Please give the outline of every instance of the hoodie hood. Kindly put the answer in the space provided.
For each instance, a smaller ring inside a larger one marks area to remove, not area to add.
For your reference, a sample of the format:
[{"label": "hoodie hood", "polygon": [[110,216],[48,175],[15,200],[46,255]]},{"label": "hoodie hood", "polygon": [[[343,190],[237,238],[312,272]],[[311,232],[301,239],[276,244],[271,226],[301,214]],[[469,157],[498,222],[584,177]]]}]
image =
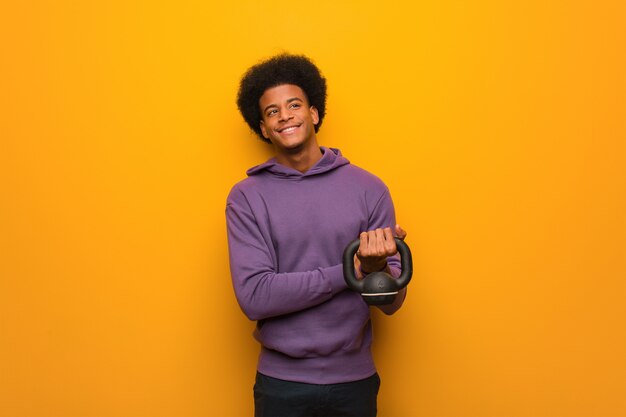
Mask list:
[{"label": "hoodie hood", "polygon": [[250,176],[261,174],[263,172],[267,172],[275,176],[289,178],[298,178],[321,174],[335,169],[339,167],[350,163],[348,159],[343,157],[339,149],[333,148],[320,147],[323,154],[321,159],[312,167],[307,172],[302,173],[294,169],[278,163],[274,157],[264,163],[251,168],[247,171],[247,175]]}]

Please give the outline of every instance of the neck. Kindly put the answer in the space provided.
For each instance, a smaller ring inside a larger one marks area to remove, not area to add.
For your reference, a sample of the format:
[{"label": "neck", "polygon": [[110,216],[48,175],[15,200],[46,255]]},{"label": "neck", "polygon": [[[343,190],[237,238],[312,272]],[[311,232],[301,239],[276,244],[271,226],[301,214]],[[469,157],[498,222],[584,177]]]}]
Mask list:
[{"label": "neck", "polygon": [[282,152],[276,152],[276,161],[282,165],[292,168],[302,173],[306,172],[322,158],[322,153],[316,141],[312,141],[310,145],[300,148],[285,150],[280,151]]}]

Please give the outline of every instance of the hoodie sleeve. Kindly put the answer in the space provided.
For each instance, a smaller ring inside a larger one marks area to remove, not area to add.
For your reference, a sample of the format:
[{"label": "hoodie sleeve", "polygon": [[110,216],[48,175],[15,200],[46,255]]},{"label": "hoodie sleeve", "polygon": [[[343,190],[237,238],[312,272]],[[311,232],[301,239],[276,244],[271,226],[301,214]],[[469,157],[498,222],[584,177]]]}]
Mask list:
[{"label": "hoodie sleeve", "polygon": [[269,237],[264,235],[243,193],[234,189],[228,197],[226,211],[230,267],[233,286],[240,307],[250,320],[259,320],[291,313],[306,309],[326,301],[347,288],[343,276],[342,264],[318,268],[313,271],[281,273],[276,272],[274,258]]},{"label": "hoodie sleeve", "polygon": [[[391,227],[393,232],[396,224],[395,212],[393,202],[389,190],[385,186],[385,190],[376,203],[370,213],[368,230],[373,230],[379,228]],[[393,277],[398,278],[401,273],[401,265],[399,255],[397,254],[387,259],[390,270]],[[393,309],[387,313],[392,314],[399,309],[404,301],[404,297],[406,293],[404,293],[402,299],[393,303]]]}]

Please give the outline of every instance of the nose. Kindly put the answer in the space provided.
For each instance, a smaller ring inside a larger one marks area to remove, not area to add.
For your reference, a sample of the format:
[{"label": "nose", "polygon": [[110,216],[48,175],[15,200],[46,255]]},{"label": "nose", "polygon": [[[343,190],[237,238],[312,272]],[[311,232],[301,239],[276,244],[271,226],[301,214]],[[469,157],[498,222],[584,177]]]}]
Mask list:
[{"label": "nose", "polygon": [[279,110],[279,118],[281,122],[284,121],[286,121],[292,118],[293,116],[291,113],[290,109],[286,108],[283,108]]}]

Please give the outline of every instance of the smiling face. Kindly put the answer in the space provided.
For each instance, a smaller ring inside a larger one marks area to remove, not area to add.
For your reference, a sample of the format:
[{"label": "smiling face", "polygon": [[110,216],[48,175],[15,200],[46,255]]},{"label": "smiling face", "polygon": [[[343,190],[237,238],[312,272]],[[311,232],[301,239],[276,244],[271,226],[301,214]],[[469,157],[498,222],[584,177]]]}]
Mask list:
[{"label": "smiling face", "polygon": [[270,140],[278,152],[295,152],[310,146],[317,146],[315,131],[315,125],[320,121],[317,109],[309,104],[306,94],[300,87],[290,84],[285,84],[267,89],[261,97],[259,102],[262,118],[260,124],[261,131],[264,137]]}]

